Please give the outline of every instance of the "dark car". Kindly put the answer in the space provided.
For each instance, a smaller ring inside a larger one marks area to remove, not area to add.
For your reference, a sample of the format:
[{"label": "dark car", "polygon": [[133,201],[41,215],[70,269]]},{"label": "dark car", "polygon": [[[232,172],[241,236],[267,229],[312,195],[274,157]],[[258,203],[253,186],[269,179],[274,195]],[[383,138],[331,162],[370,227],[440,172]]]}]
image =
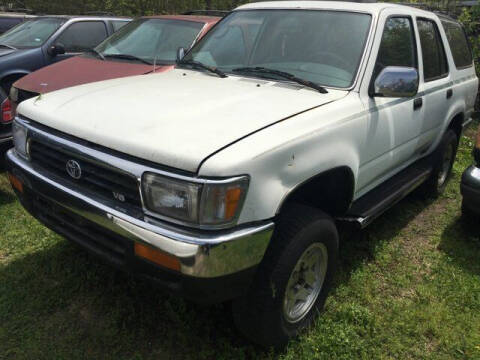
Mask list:
[{"label": "dark car", "polygon": [[465,216],[470,217],[475,216],[480,217],[480,128],[477,134],[476,146],[474,150],[474,154],[475,164],[469,167],[464,173],[462,177],[461,187],[461,191],[463,198],[462,207],[462,211]]},{"label": "dark car", "polygon": [[[84,16],[42,16],[21,23],[0,36],[0,105],[7,98],[12,84],[22,77],[43,67],[69,58],[92,49],[117,30],[127,23],[131,19],[124,18]],[[9,127],[2,124],[4,120],[3,115],[0,119],[0,143],[7,141],[7,135],[10,131]],[[7,109],[2,109],[4,114],[8,113]]]},{"label": "dark car", "polygon": [[4,33],[12,28],[28,19],[34,18],[34,16],[23,13],[5,12],[0,12],[0,35]]}]

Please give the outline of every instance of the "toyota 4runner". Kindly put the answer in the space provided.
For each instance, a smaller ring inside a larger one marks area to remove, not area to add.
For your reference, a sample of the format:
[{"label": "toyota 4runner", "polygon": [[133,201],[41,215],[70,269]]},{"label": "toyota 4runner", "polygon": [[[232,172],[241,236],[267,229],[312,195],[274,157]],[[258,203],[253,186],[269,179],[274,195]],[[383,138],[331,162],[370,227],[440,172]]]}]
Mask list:
[{"label": "toyota 4runner", "polygon": [[180,60],[172,72],[105,81],[52,92],[21,103],[13,127],[15,148],[6,154],[10,180],[24,207],[44,224],[116,266],[149,279],[198,303],[232,300],[235,321],[240,330],[253,341],[266,345],[280,346],[310,323],[324,304],[335,273],[339,242],[337,224],[348,222],[364,227],[419,185],[432,196],[441,193],[449,178],[463,127],[470,121],[478,87],[471,52],[462,27],[451,19],[409,7],[397,5],[307,1],[245,4],[228,15]]}]

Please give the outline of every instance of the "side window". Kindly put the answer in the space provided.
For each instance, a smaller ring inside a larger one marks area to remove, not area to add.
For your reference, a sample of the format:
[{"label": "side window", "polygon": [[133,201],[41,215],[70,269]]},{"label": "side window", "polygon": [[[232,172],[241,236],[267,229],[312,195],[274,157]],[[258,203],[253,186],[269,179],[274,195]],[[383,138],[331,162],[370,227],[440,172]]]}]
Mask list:
[{"label": "side window", "polygon": [[410,18],[406,17],[392,17],[387,20],[385,26],[374,72],[374,80],[384,68],[390,66],[396,66],[417,68],[417,61],[415,40],[413,28],[413,24]]},{"label": "side window", "polygon": [[61,43],[65,46],[66,52],[81,52],[89,50],[95,47],[107,37],[107,32],[105,24],[100,21],[84,21],[75,23],[70,26],[57,38],[56,42]]},{"label": "side window", "polygon": [[0,18],[0,34],[5,32],[16,25],[17,25],[23,21],[24,20],[20,18],[16,18],[10,17],[12,18],[6,17],[4,18]]},{"label": "side window", "polygon": [[455,66],[459,68],[471,67],[473,64],[473,59],[471,50],[469,45],[468,40],[464,31],[460,24],[449,21],[441,21],[446,34],[447,38],[454,60]]},{"label": "side window", "polygon": [[113,31],[115,32],[119,30],[121,28],[129,23],[128,21],[112,21]]},{"label": "side window", "polygon": [[448,75],[448,66],[442,40],[436,23],[430,20],[424,19],[418,19],[417,22],[422,50],[424,74],[424,80],[426,82],[441,78]]}]

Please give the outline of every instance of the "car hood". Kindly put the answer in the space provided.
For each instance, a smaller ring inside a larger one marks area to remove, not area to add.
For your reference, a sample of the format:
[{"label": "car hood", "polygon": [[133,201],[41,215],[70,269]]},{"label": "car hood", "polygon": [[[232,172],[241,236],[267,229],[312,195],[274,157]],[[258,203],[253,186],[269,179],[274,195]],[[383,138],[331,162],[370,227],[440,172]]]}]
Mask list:
[{"label": "car hood", "polygon": [[[84,56],[77,56],[54,64],[43,68],[28,75],[16,82],[14,86],[20,89],[36,93],[42,94],[69,87],[93,82],[143,74],[152,72],[154,66],[121,61],[105,61]],[[156,72],[161,72],[173,69],[173,66],[160,66],[156,68]]]},{"label": "car hood", "polygon": [[347,91],[331,90],[326,95],[309,89],[278,82],[271,82],[234,76],[223,79],[214,74],[177,69],[166,73],[124,78],[89,84],[53,92],[24,102],[19,106],[18,111],[23,116],[63,132],[115,150],[163,165],[196,173],[203,159],[234,142],[268,126],[314,108],[339,99],[347,95]]}]

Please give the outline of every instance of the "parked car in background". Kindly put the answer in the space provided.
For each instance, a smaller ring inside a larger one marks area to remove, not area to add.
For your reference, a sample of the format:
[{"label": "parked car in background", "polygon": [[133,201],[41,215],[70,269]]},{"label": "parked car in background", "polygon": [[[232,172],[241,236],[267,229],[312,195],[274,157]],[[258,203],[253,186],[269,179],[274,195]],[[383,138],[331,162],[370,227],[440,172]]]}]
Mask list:
[{"label": "parked car in background", "polygon": [[[449,180],[463,127],[470,121],[479,85],[470,49],[461,26],[451,19],[414,8],[387,3],[360,4],[351,2],[307,1],[255,2],[238,8],[224,18],[179,61],[177,69],[159,74],[108,80],[65,89],[20,103],[13,127],[15,148],[6,153],[10,181],[23,206],[44,224],[119,268],[150,279],[164,288],[198,302],[233,301],[234,320],[241,331],[253,341],[265,345],[281,346],[312,322],[325,303],[335,275],[339,250],[338,223],[345,222],[364,228],[419,185],[427,195],[439,196]],[[448,37],[443,27],[452,26]]]},{"label": "parked car in background", "polygon": [[92,49],[115,31],[119,27],[127,23],[130,19],[106,17],[54,16],[44,16],[28,20],[16,26],[0,36],[0,87],[3,93],[3,98],[8,93],[13,82],[26,75],[40,68]]},{"label": "parked car in background", "polygon": [[463,197],[462,204],[462,214],[468,218],[476,217],[480,219],[480,128],[478,129],[476,144],[474,150],[474,158],[475,164],[469,167],[463,174],[461,184],[461,192]]},{"label": "parked car in background", "polygon": [[0,12],[0,35],[4,33],[12,28],[28,19],[31,19],[35,17],[34,15],[30,15],[25,13],[9,12]]},{"label": "parked car in background", "polygon": [[[0,143],[7,141],[11,138],[11,129],[8,118],[3,117],[12,110],[9,104],[5,103],[13,83],[24,76],[45,66],[65,60],[71,57],[92,49],[104,40],[116,30],[126,24],[130,20],[125,18],[86,16],[46,16],[36,18],[23,22],[0,36],[0,105],[2,112],[0,119]],[[76,72],[76,69],[71,68],[70,72]]]},{"label": "parked car in background", "polygon": [[178,47],[189,48],[220,20],[221,17],[177,15],[175,16],[157,16],[140,18],[131,22],[100,44],[92,51],[52,65],[41,69],[18,80],[12,87],[10,93],[10,99],[5,99],[2,105],[3,138],[11,137],[10,126],[18,103],[35,96],[71,86],[114,78],[158,72],[162,72],[173,69],[175,63]]}]

